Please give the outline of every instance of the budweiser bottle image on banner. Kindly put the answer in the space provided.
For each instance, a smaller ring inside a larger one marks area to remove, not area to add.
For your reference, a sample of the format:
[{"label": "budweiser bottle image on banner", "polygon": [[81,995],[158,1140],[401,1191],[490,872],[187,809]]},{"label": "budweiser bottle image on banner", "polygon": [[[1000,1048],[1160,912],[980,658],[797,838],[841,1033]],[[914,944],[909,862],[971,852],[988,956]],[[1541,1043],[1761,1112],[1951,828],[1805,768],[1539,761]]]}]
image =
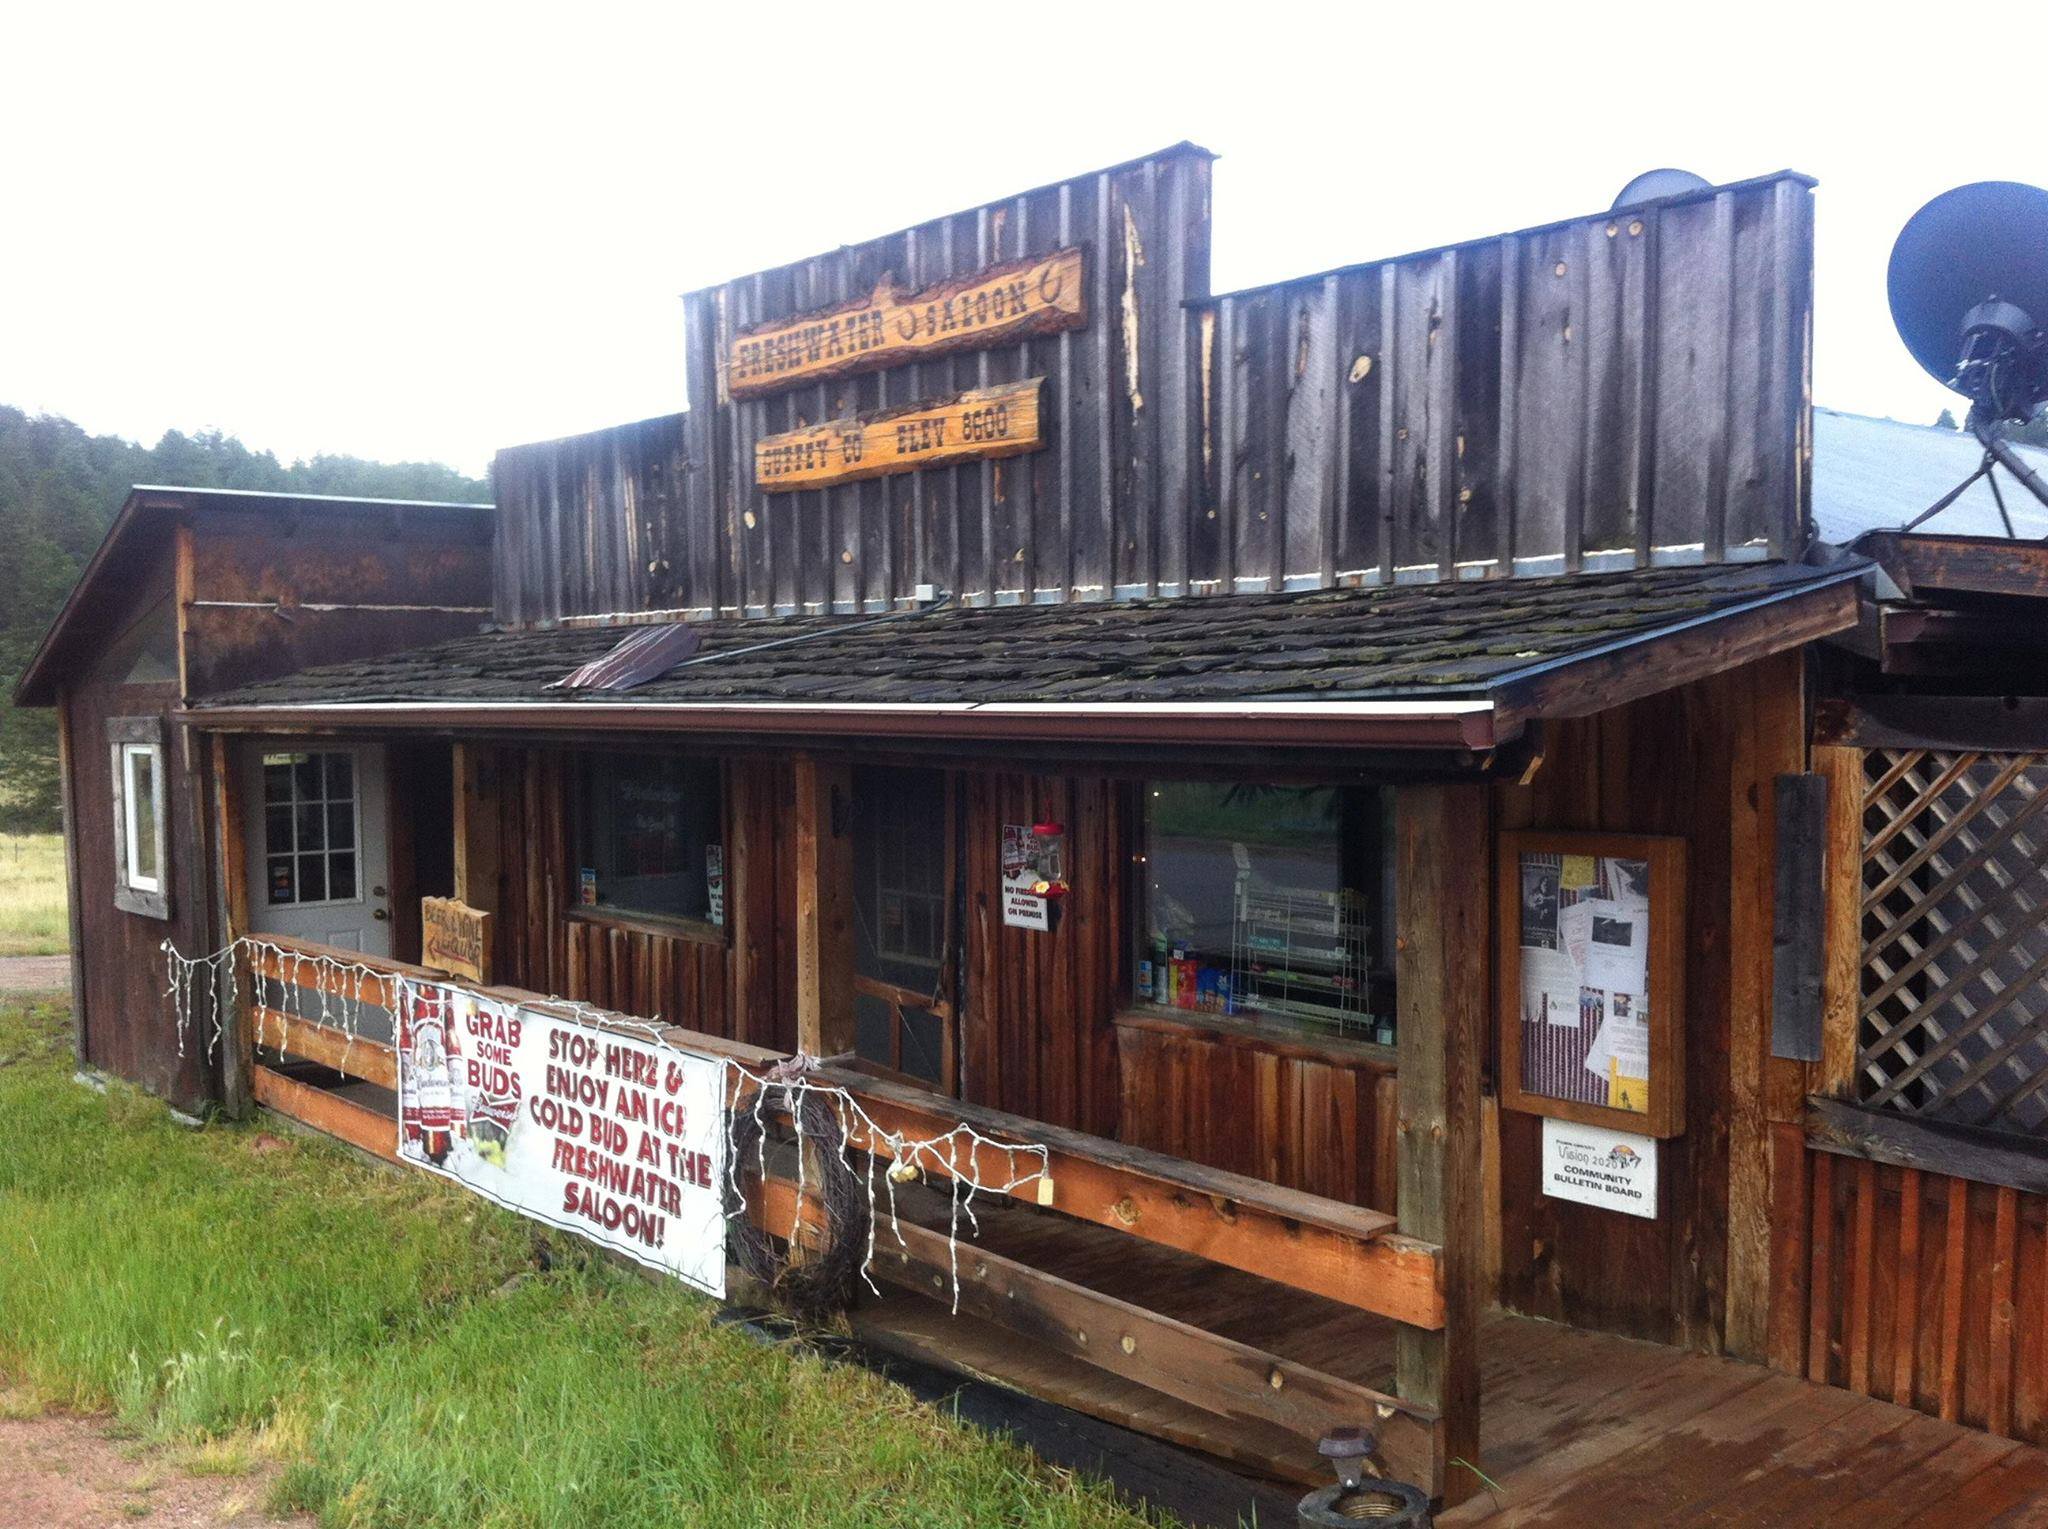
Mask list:
[{"label": "budweiser bottle image on banner", "polygon": [[423,1149],[428,1160],[437,1166],[443,1165],[452,1147],[456,1114],[453,1083],[446,1049],[443,1022],[437,1018],[423,1018],[415,1027],[411,1057],[412,1078],[418,1103]]}]

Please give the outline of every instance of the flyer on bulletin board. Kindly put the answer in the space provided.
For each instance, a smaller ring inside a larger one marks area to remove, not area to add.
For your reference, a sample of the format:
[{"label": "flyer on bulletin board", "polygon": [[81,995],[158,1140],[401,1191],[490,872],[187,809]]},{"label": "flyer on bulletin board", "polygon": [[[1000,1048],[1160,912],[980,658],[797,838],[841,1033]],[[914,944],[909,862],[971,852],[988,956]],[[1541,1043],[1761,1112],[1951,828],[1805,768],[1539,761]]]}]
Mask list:
[{"label": "flyer on bulletin board", "polygon": [[1521,1087],[1526,1093],[1637,1113],[1649,1110],[1650,1005],[1649,976],[1650,925],[1649,864],[1643,859],[1527,851],[1521,857],[1520,995]]}]

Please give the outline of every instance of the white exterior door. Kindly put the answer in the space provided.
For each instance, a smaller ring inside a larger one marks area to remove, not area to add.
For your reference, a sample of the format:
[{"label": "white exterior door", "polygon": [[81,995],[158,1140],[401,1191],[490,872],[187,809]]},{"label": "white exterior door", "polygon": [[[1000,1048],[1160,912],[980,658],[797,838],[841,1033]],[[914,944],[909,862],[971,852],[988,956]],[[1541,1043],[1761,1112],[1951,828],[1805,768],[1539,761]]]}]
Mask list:
[{"label": "white exterior door", "polygon": [[392,955],[385,801],[385,763],[382,745],[296,742],[252,744],[245,755],[243,789],[247,810],[247,902],[251,932],[283,934],[384,957]]}]

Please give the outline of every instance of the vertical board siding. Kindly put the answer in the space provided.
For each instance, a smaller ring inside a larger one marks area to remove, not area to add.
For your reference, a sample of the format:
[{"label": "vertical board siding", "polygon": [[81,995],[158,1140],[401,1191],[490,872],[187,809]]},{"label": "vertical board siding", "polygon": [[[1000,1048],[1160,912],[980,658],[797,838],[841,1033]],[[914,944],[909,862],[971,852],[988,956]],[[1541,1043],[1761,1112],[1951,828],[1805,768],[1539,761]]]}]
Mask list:
[{"label": "vertical board siding", "polygon": [[1791,1195],[1804,1213],[1781,1222],[1779,1233],[1793,1243],[1792,1257],[1808,1271],[1804,1289],[1791,1292],[1805,1307],[1786,1325],[1801,1341],[1772,1359],[1782,1369],[2003,1436],[2048,1444],[2048,1197],[1807,1148],[1780,1152],[1779,1168],[1798,1182]]},{"label": "vertical board siding", "polygon": [[[1229,405],[1217,414],[1225,511],[1239,527],[1231,576],[1244,588],[1474,575],[1496,569],[1548,574],[1578,568],[1592,552],[1626,563],[1781,554],[1800,540],[1807,513],[1803,458],[1805,334],[1810,297],[1811,197],[1806,182],[1782,175],[1705,195],[1222,297],[1213,303]],[[1271,535],[1259,492],[1276,459],[1301,495],[1286,498],[1290,535]],[[1292,534],[1291,519],[1327,503],[1338,521],[1324,535]],[[1325,538],[1337,551],[1334,579],[1317,554]],[[1324,387],[1343,399],[1334,410],[1320,404]]]},{"label": "vertical board siding", "polygon": [[569,831],[570,756],[558,750],[507,748],[499,753],[498,826],[501,849],[497,933],[500,981],[764,1047],[793,1050],[796,1046],[793,847],[777,831],[793,809],[792,771],[785,763],[752,760],[732,763],[726,771],[727,921],[722,940],[573,917],[578,876]]},{"label": "vertical board siding", "polygon": [[[193,786],[205,773],[195,770],[192,736],[167,722],[163,755],[169,919],[144,916],[116,908],[113,897],[117,868],[112,759],[106,723],[114,717],[163,716],[178,703],[175,683],[130,685],[101,680],[67,688],[60,703],[66,710],[74,819],[68,826],[78,855],[85,1020],[82,1064],[128,1080],[188,1110],[219,1096],[203,1033],[180,1037],[166,991],[165,939],[190,956],[214,948],[209,844]],[[210,994],[198,992],[191,1003],[199,1033],[204,1031]]]},{"label": "vertical board siding", "polygon": [[1686,1133],[1659,1144],[1659,1216],[1642,1220],[1546,1196],[1539,1190],[1539,1118],[1505,1109],[1499,1114],[1501,1302],[1511,1309],[1554,1320],[1713,1352],[1730,1342],[1731,1272],[1731,1219],[1748,1208],[1731,1200],[1730,1157],[1745,1151],[1760,1088],[1737,1054],[1761,1060],[1766,1048],[1770,958],[1768,880],[1742,868],[1758,854],[1757,818],[1769,819],[1774,776],[1803,742],[1800,656],[1789,653],[1586,718],[1554,725],[1534,779],[1495,788],[1496,827],[1672,834],[1687,839],[1688,924],[1685,960]]},{"label": "vertical board siding", "polygon": [[[960,1042],[963,1098],[1021,1115],[1111,1138],[1119,1134],[1119,1068],[1114,1013],[1125,975],[1124,789],[1102,778],[972,773],[964,775],[966,986]],[[1042,932],[1009,927],[1001,921],[1001,826],[1045,821],[1065,823],[1071,892],[1061,901],[1054,929]]]},{"label": "vertical board siding", "polygon": [[1389,1212],[1395,1209],[1395,1135],[1399,1116],[1392,1064],[1320,1058],[1297,1049],[1264,1045],[1246,1038],[1126,1025],[1118,1030],[1122,1086],[1121,1139],[1125,1142],[1298,1190]]},{"label": "vertical board siding", "polygon": [[[498,617],[511,625],[643,610],[755,615],[892,609],[926,583],[978,605],[1430,579],[1796,553],[1806,534],[1812,215],[1810,183],[1793,175],[1209,298],[1209,157],[1185,146],[686,296],[686,412],[500,453],[493,470],[500,517]],[[734,401],[724,395],[721,359],[739,331],[867,294],[887,276],[908,290],[1075,244],[1087,251],[1087,327]],[[1034,375],[1046,378],[1044,450],[776,496],[753,487],[753,446],[763,435]]]}]

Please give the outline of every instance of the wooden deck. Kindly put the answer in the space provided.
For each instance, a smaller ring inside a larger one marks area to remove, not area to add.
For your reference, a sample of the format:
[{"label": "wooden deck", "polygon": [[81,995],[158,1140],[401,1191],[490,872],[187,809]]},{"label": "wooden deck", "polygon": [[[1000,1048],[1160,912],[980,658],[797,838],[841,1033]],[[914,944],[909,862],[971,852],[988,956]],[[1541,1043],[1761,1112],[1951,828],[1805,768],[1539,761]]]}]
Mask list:
[{"label": "wooden deck", "polygon": [[[1792,1526],[1830,1524],[2048,1525],[2048,1452],[1942,1422],[1909,1410],[1751,1365],[1497,1313],[1486,1318],[1481,1348],[1484,1403],[1480,1468],[1495,1485],[1439,1520],[1447,1524]],[[1392,1326],[1355,1310],[1025,1206],[981,1207],[978,1246],[1273,1354],[1376,1388],[1392,1385]],[[1241,1418],[1227,1420],[967,1316],[952,1316],[938,1291],[913,1294],[893,1289],[855,1315],[864,1336],[1206,1452],[1282,1481],[1321,1484],[1326,1468],[1297,1437]]]}]

